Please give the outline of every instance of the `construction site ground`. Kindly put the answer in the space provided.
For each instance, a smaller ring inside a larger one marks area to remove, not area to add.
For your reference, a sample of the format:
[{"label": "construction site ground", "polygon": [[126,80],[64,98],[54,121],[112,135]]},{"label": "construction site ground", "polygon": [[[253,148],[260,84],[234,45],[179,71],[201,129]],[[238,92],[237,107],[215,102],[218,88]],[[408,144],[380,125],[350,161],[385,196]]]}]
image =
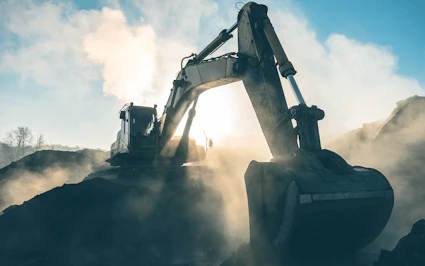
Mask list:
[{"label": "construction site ground", "polygon": [[[136,183],[116,182],[99,178],[82,181],[90,173],[109,167],[104,162],[108,153],[86,150],[77,152],[40,151],[26,157],[0,170],[0,204],[4,210],[0,216],[0,266],[70,265],[227,265],[266,265],[267,258],[251,249],[245,237],[233,234],[225,210],[229,211],[229,201],[246,200],[230,198],[215,186],[228,186],[232,183],[213,182],[199,178],[185,178],[169,172],[163,179],[163,185],[157,190]],[[354,165],[365,165],[379,169],[389,180],[395,190],[395,207],[389,222],[379,238],[366,249],[350,254],[294,259],[290,264],[295,266],[306,265],[389,266],[395,265],[416,266],[425,265],[425,228],[424,224],[425,212],[425,154],[425,97],[413,97],[399,103],[388,119],[365,125],[327,144],[326,148],[334,150]],[[232,163],[246,164],[248,158],[260,150],[233,150],[217,148],[208,160],[214,160],[214,166],[229,169],[226,174],[243,181],[243,169],[232,170]],[[232,217],[240,216],[240,224],[246,224],[245,214],[236,208]]]}]

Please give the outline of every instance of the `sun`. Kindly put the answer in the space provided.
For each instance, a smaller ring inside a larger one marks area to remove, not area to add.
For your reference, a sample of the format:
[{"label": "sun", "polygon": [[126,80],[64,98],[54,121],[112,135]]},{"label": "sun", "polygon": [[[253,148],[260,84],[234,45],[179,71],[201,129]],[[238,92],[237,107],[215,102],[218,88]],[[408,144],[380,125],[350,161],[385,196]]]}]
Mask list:
[{"label": "sun", "polygon": [[[197,111],[190,132],[190,137],[195,139],[198,145],[204,145],[205,147],[206,138],[212,138],[216,142],[225,137],[231,135],[238,135],[236,123],[235,111],[234,108],[235,104],[230,96],[233,88],[230,86],[222,86],[224,87],[215,88],[204,92],[199,98],[196,110]],[[187,111],[174,134],[177,136],[181,136],[184,130],[188,115]]]}]

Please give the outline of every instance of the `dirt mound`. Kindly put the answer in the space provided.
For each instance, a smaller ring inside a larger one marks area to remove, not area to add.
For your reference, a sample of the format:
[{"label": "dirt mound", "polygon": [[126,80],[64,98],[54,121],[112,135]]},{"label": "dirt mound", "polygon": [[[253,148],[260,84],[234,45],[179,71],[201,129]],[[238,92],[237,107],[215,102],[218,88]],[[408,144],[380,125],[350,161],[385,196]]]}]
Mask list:
[{"label": "dirt mound", "polygon": [[409,154],[412,149],[425,141],[425,108],[425,97],[418,96],[414,96],[405,100],[398,102],[396,107],[387,119],[363,125],[363,127],[349,132],[327,144],[327,148],[331,149],[350,161],[386,166],[392,167],[399,160],[401,155]]},{"label": "dirt mound", "polygon": [[68,151],[64,151],[46,150],[38,151],[23,158],[1,169],[0,170],[0,180],[4,180],[5,178],[10,177],[10,171],[21,169],[24,169],[28,171],[36,171],[41,172],[45,169],[49,167],[55,166],[62,167],[67,167],[71,165],[81,165],[86,163],[90,163],[97,167],[102,166],[102,159],[107,159],[109,154],[105,152],[95,150],[91,150],[85,149],[86,150],[75,151],[77,152]]},{"label": "dirt mound", "polygon": [[48,266],[87,265],[188,265],[194,261],[204,261],[211,258],[222,259],[227,248],[220,221],[220,196],[209,190],[200,181],[190,180],[167,183],[159,194],[146,188],[113,183],[100,177],[77,184],[66,185],[51,190],[30,200],[22,205],[8,208],[0,218],[0,257],[1,265],[44,265]]},{"label": "dirt mound", "polygon": [[401,239],[400,240],[397,245],[392,251],[382,250],[379,259],[380,260],[373,265],[376,266],[414,266],[425,265],[425,220],[422,219],[414,224],[410,233]]},{"label": "dirt mound", "polygon": [[384,123],[374,141],[374,145],[378,145],[381,144],[386,145],[390,144],[391,146],[402,145],[423,140],[425,135],[425,127],[423,126],[425,122],[425,97],[414,96],[405,100],[398,102],[396,107],[392,113]]},{"label": "dirt mound", "polygon": [[83,150],[75,152],[63,151],[44,150],[36,152],[6,166],[0,170],[0,208],[1,210],[10,205],[15,204],[19,204],[39,194],[66,183],[74,183],[79,182],[87,175],[95,170],[108,167],[105,161],[108,157],[108,153],[95,150]]},{"label": "dirt mound", "polygon": [[370,150],[371,145],[373,142],[384,123],[384,121],[376,121],[376,122],[364,124],[362,128],[356,129],[349,132],[339,137],[327,144],[325,148],[332,150],[336,152],[345,158],[355,158],[359,153],[364,152]]}]

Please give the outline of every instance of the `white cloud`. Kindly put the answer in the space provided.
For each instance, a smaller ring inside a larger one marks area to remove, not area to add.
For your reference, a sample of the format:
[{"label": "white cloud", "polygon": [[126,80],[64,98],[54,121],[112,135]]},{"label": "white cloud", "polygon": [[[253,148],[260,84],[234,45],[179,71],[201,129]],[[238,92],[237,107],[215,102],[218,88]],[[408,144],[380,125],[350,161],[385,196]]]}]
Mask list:
[{"label": "white cloud", "polygon": [[98,23],[99,17],[96,12],[86,12],[76,13],[72,11],[71,7],[63,4],[55,5],[50,3],[36,4],[30,1],[18,2],[10,1],[3,5],[4,23],[5,28],[18,37],[18,43],[3,52],[0,59],[0,70],[16,72],[24,78],[33,78],[37,84],[45,87],[54,88],[58,90],[76,92],[89,90],[90,82],[97,79],[96,70],[90,63],[81,47],[81,42],[85,33]]},{"label": "white cloud", "polygon": [[[391,51],[390,47],[384,47],[371,43],[361,43],[344,35],[333,34],[328,37],[325,43],[320,43],[317,39],[315,33],[309,26],[306,20],[287,11],[281,11],[270,14],[274,26],[290,59],[298,72],[296,78],[308,104],[316,104],[325,111],[326,115],[322,127],[325,134],[340,133],[360,126],[364,123],[378,120],[387,117],[395,107],[396,102],[416,94],[423,94],[424,89],[415,78],[403,76],[397,73],[397,58]],[[287,93],[292,93],[284,82]]]},{"label": "white cloud", "polygon": [[[213,15],[217,15],[218,8],[218,4],[211,0],[192,0],[189,2],[185,0],[162,1],[146,0],[132,0],[133,4],[139,9],[145,19],[160,35],[164,35],[171,39],[177,39],[182,42],[188,43],[192,45],[198,40],[198,31],[204,29],[205,25],[200,26],[201,19],[214,18]],[[215,20],[211,19],[209,23],[215,24]]]},{"label": "white cloud", "polygon": [[5,13],[4,25],[9,31],[19,37],[20,48],[11,47],[0,56],[0,70],[4,72],[11,71],[19,74],[24,78],[33,78],[38,85],[50,88],[64,94],[86,93],[93,89],[91,82],[103,78],[103,90],[106,95],[112,95],[124,101],[133,101],[139,104],[152,104],[164,93],[166,84],[170,87],[177,71],[182,57],[196,50],[191,45],[183,45],[178,41],[157,37],[153,28],[141,21],[136,25],[129,25],[126,18],[121,10],[114,10],[106,7],[101,10],[78,11],[68,5],[45,2],[40,5],[30,1],[18,3],[10,1],[5,4]]},{"label": "white cloud", "polygon": [[120,99],[136,101],[147,97],[151,97],[154,92],[152,85],[155,68],[156,38],[154,31],[150,26],[129,27],[126,23],[126,19],[121,11],[104,8],[102,11],[102,22],[95,31],[87,34],[84,39],[83,46],[89,60],[102,66],[103,90],[106,94],[114,95]]}]

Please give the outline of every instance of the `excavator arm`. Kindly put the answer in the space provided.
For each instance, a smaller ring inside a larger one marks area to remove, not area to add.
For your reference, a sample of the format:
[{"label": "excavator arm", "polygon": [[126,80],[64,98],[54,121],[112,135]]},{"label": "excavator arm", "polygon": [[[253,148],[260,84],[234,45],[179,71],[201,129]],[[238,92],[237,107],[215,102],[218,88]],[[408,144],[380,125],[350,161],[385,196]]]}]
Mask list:
[{"label": "excavator arm", "polygon": [[[381,173],[373,169],[350,165],[336,153],[321,148],[318,126],[318,121],[324,118],[324,112],[315,106],[307,106],[294,78],[296,71],[286,55],[269,19],[266,6],[250,2],[239,11],[237,23],[227,30],[223,30],[204,50],[189,60],[179,73],[174,83],[161,120],[160,139],[160,150],[165,150],[184,115],[191,106],[183,135],[176,151],[177,154],[184,154],[188,147],[188,137],[199,95],[209,89],[242,80],[273,157],[271,162],[251,162],[245,174],[245,180],[249,210],[251,245],[272,250],[282,250],[289,246],[298,250],[318,250],[331,252],[356,249],[366,246],[378,236],[386,224],[392,211],[394,200],[391,185]],[[238,52],[204,60],[232,37],[231,33],[237,28]],[[297,106],[288,108],[279,75],[288,80],[298,102]],[[296,128],[292,124],[292,120],[296,121]]]},{"label": "excavator arm", "polygon": [[[300,148],[309,151],[316,151],[321,149],[318,125],[318,121],[324,118],[324,112],[314,106],[308,108],[294,78],[296,72],[292,64],[287,57],[267,14],[267,7],[252,2],[245,5],[239,14],[238,42],[239,54],[245,58],[247,67],[243,80],[244,85],[253,105],[274,159],[281,159],[291,151],[298,147],[297,142],[297,135],[299,140]],[[299,104],[289,110],[286,101],[281,85],[276,65],[281,75],[288,80],[291,87]],[[297,127],[293,130],[291,119],[297,120]]]},{"label": "excavator arm", "polygon": [[[278,63],[281,69],[284,67],[290,67],[285,71],[295,75],[295,71],[285,54],[267,16],[267,7],[263,5],[259,5],[255,3],[249,3],[242,8],[238,18],[238,45],[239,55],[243,63],[245,71],[243,78],[243,83],[253,106],[263,132],[273,157],[277,159],[284,157],[287,153],[297,148],[296,133],[291,123],[291,119],[288,115],[288,108],[279,76],[276,68],[274,48],[285,56],[279,57]],[[273,37],[271,44],[265,33]]]}]

